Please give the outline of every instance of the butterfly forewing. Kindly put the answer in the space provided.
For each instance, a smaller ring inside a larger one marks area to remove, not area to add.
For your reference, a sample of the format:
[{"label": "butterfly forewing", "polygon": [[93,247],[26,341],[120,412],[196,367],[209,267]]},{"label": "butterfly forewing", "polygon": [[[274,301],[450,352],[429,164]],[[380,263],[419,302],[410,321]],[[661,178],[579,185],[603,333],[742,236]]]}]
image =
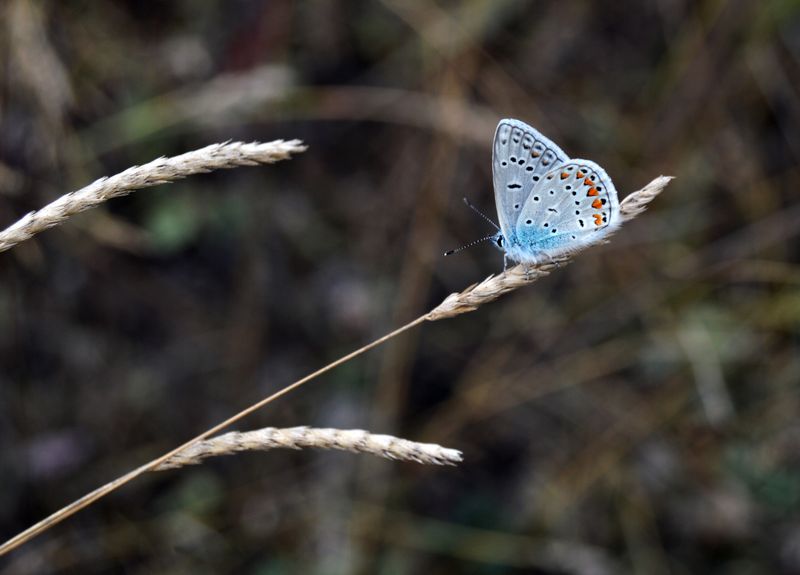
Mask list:
[{"label": "butterfly forewing", "polygon": [[500,227],[506,239],[513,238],[515,227],[534,187],[540,182],[547,172],[567,161],[568,157],[560,148],[533,128],[518,120],[506,119],[499,122],[495,135],[493,150],[493,183]]}]

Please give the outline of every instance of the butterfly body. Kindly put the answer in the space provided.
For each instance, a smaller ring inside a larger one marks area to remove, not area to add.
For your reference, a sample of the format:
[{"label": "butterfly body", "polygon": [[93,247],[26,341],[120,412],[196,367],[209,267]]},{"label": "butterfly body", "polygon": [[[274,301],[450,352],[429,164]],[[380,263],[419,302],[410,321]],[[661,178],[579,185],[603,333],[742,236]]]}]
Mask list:
[{"label": "butterfly body", "polygon": [[571,159],[556,145],[533,128],[518,120],[506,119],[499,122],[495,135],[493,149],[493,179],[500,229],[492,239],[497,247],[504,251],[507,258],[525,264],[535,264],[550,261],[601,241],[620,224],[618,197],[613,183],[601,167],[589,160]]}]

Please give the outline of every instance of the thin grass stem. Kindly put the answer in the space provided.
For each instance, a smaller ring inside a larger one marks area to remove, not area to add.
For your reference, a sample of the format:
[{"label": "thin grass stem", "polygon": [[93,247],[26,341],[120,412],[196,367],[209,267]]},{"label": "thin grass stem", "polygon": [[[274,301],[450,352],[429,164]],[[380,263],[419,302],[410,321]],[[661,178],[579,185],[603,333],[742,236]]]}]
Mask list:
[{"label": "thin grass stem", "polygon": [[[178,453],[222,430],[237,421],[310,381],[426,321],[436,321],[476,310],[481,306],[523,286],[530,284],[570,261],[572,256],[533,266],[517,266],[447,297],[439,306],[399,328],[346,355],[253,404],[181,445],[78,499],[0,545],[0,556],[4,555],[101,498],[143,474],[158,468]],[[640,190],[629,195],[620,203],[620,212],[624,223],[642,213],[653,199],[660,194],[672,178],[660,176]]]}]

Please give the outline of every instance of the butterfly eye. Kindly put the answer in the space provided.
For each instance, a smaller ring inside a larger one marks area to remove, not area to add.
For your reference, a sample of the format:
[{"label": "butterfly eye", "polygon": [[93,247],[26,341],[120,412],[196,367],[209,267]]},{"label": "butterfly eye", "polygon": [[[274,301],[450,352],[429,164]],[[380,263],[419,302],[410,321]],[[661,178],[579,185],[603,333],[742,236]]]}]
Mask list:
[{"label": "butterfly eye", "polygon": [[495,240],[498,247],[502,248],[504,244],[504,238],[501,234],[500,236],[498,236],[496,240]]}]

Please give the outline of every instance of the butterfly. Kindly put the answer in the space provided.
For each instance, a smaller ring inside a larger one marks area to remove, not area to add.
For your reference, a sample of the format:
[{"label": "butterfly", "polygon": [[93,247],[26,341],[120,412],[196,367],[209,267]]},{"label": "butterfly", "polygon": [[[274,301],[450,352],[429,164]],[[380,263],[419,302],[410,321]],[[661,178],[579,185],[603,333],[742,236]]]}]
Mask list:
[{"label": "butterfly", "polygon": [[493,142],[493,183],[500,228],[490,239],[504,254],[505,259],[529,265],[548,262],[601,241],[615,230],[621,222],[617,193],[610,178],[600,166],[589,160],[571,159],[555,144],[531,126],[514,119],[503,119],[498,123]]}]

